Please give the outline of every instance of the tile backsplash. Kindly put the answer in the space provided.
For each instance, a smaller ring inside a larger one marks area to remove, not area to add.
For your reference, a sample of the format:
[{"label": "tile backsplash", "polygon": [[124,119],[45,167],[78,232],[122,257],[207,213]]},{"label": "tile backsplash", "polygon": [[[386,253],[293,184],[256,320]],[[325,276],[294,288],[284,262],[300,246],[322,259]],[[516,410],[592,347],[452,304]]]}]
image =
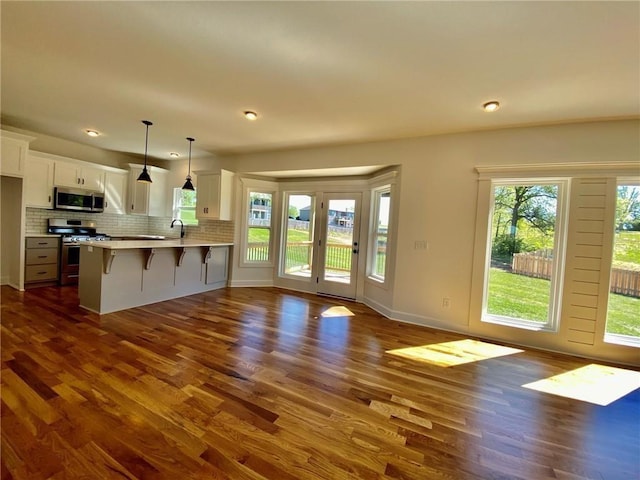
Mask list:
[{"label": "tile backsplash", "polygon": [[[114,236],[119,235],[163,235],[169,237],[180,237],[179,223],[174,228],[170,228],[172,217],[149,217],[142,215],[123,215],[103,213],[96,214],[34,208],[26,208],[26,234],[46,234],[48,218],[91,220],[96,222],[98,232]],[[185,226],[186,233],[185,238],[208,241],[233,242],[234,236],[234,223],[227,221],[200,220],[198,226]]]}]

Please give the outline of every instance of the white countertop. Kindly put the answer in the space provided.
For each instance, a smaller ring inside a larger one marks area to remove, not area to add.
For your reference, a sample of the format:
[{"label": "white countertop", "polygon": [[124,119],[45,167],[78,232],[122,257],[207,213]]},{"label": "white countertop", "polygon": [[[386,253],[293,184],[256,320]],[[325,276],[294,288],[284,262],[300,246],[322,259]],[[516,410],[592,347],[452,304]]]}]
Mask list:
[{"label": "white countertop", "polygon": [[198,240],[182,239],[167,239],[163,240],[141,240],[99,241],[83,241],[79,244],[84,245],[113,250],[130,249],[168,248],[191,247],[218,247],[233,246],[233,243],[215,242]]}]

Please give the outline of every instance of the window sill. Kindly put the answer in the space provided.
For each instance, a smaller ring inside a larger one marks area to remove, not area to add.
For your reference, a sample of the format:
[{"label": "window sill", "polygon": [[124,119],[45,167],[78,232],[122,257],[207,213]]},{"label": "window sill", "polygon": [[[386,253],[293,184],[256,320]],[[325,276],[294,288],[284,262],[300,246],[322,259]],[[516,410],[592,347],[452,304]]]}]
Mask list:
[{"label": "window sill", "polygon": [[546,323],[542,323],[523,320],[507,317],[494,316],[489,314],[484,314],[481,320],[482,322],[526,330],[544,332],[553,333],[557,333],[557,329]]},{"label": "window sill", "polygon": [[604,337],[605,343],[609,343],[619,345],[640,348],[640,338],[632,336],[619,334],[612,334],[606,333]]}]

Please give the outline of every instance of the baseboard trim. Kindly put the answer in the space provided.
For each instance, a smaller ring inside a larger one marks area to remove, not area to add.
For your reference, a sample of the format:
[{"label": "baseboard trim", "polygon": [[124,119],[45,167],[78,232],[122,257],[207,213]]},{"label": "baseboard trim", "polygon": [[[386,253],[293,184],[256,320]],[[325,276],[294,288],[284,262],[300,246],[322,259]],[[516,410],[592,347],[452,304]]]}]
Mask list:
[{"label": "baseboard trim", "polygon": [[264,280],[260,281],[252,280],[238,280],[236,281],[231,281],[228,287],[273,287],[274,285],[272,280]]},{"label": "baseboard trim", "polygon": [[452,325],[432,317],[418,315],[391,309],[369,298],[363,298],[361,302],[391,320],[445,331],[462,334],[469,334],[468,326],[464,325]]}]

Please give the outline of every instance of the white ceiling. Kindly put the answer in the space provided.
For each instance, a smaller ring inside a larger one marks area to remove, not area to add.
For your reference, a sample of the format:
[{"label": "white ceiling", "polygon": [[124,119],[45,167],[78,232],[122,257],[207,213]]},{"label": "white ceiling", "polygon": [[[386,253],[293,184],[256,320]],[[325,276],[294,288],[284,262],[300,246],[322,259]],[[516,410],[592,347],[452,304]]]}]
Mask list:
[{"label": "white ceiling", "polygon": [[[188,152],[187,136],[195,136],[194,157],[215,153],[246,152],[356,142],[495,128],[600,119],[637,117],[640,113],[640,2],[53,2],[1,1],[1,91],[2,121],[9,125],[117,151],[141,154],[144,150],[144,119],[151,120],[149,155],[167,160],[169,151]],[[492,114],[483,113],[481,103],[498,98],[503,108]],[[243,110],[256,110],[261,117],[252,123],[242,118]],[[83,134],[85,128],[97,129],[104,134],[94,140]]]}]

